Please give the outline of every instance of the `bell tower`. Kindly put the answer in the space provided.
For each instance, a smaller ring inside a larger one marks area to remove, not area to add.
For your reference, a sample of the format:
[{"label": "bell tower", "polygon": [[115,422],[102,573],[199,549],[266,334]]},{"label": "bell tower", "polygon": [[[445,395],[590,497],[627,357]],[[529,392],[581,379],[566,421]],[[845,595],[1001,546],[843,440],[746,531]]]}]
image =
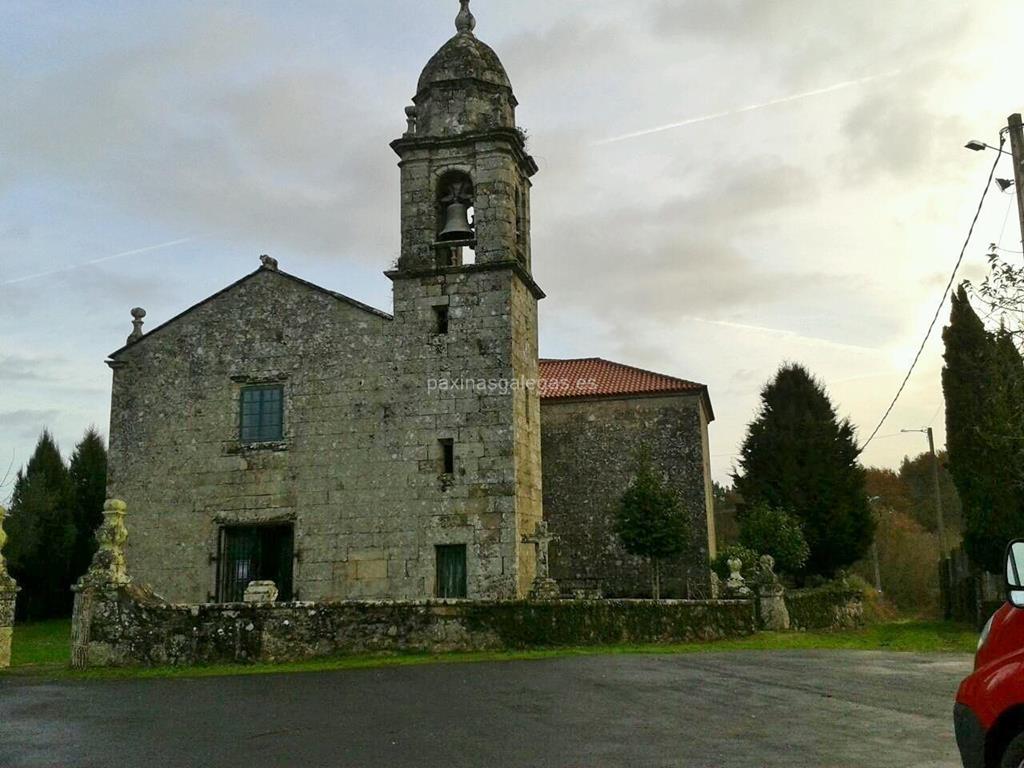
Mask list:
[{"label": "bell tower", "polygon": [[401,159],[402,239],[399,269],[416,271],[441,266],[461,266],[463,251],[475,250],[477,263],[486,264],[507,261],[517,263],[529,274],[531,264],[529,214],[530,179],[537,171],[536,161],[526,152],[524,136],[514,122],[517,102],[507,75],[495,52],[474,35],[475,20],[469,9],[469,0],[462,0],[456,23],[457,33],[431,58],[421,74],[412,106],[406,108],[407,131],[390,145]]},{"label": "bell tower", "polygon": [[390,351],[395,367],[394,455],[416,457],[409,467],[416,498],[411,514],[419,515],[418,564],[424,597],[444,597],[439,573],[457,573],[463,546],[466,596],[479,599],[511,599],[525,596],[535,575],[534,547],[522,539],[531,535],[542,518],[537,346],[537,302],[544,295],[533,279],[530,234],[530,179],[538,169],[514,120],[517,102],[504,67],[493,50],[477,38],[468,0],[461,0],[455,35],[436,52],[421,73],[412,105],[406,108],[407,131],[390,145],[401,160],[401,251],[395,268],[385,274],[394,282],[394,318]]}]

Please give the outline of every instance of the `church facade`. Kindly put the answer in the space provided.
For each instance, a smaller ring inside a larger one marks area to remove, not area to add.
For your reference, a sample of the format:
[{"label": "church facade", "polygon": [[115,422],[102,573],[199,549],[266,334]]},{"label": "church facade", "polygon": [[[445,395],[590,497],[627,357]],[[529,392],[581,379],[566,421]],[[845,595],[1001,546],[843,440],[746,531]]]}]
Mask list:
[{"label": "church facade", "polygon": [[[401,255],[395,268],[385,273],[393,284],[393,311],[389,314],[289,274],[265,256],[259,269],[145,334],[139,310],[129,342],[107,360],[113,371],[108,495],[128,502],[130,534],[126,554],[132,575],[172,602],[237,602],[251,580],[274,580],[283,599],[319,600],[456,598],[513,599],[527,596],[535,582],[547,487],[554,489],[552,567],[580,573],[585,587],[623,584],[623,557],[584,568],[570,528],[578,524],[571,485],[586,484],[587,467],[564,455],[542,470],[542,429],[550,411],[555,455],[578,417],[591,424],[631,407],[637,432],[665,433],[665,416],[649,411],[652,392],[678,416],[677,445],[666,449],[664,470],[684,492],[694,524],[694,545],[682,567],[689,584],[707,585],[707,558],[714,553],[706,433],[711,414],[706,388],[687,382],[653,391],[615,392],[615,386],[567,397],[565,389],[546,387],[538,358],[537,302],[545,295],[533,280],[530,235],[530,180],[537,170],[515,121],[516,96],[496,53],[474,36],[475,22],[464,0],[455,35],[432,57],[421,75],[403,136],[393,142],[401,174]],[[606,553],[610,496],[598,502],[590,494],[586,519],[599,519]],[[615,484],[628,482],[629,450],[621,450]],[[571,403],[574,416],[555,418]]]}]

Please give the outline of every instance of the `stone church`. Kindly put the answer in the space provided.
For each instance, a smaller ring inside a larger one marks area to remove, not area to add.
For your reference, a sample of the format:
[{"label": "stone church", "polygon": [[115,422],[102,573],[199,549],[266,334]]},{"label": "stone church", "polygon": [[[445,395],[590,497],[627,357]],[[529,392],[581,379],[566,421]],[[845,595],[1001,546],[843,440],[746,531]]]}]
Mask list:
[{"label": "stone church", "polygon": [[707,430],[713,414],[706,386],[599,359],[538,360],[537,303],[545,296],[532,275],[530,189],[537,168],[515,120],[516,97],[496,52],[476,38],[468,0],[462,0],[455,35],[427,62],[406,115],[407,131],[391,143],[401,174],[401,252],[395,268],[384,273],[394,286],[391,314],[287,273],[266,255],[257,270],[144,334],[140,308],[127,344],[109,356],[113,372],[108,494],[129,504],[127,561],[133,577],[173,602],[236,602],[252,580],[274,580],[282,600],[407,599],[435,598],[512,599],[525,597],[549,565],[564,594],[642,595],[649,587],[647,565],[623,552],[612,529],[615,505],[631,478],[636,446],[645,445],[688,511],[694,538],[686,555],[667,567],[667,595],[707,596],[714,540]]}]

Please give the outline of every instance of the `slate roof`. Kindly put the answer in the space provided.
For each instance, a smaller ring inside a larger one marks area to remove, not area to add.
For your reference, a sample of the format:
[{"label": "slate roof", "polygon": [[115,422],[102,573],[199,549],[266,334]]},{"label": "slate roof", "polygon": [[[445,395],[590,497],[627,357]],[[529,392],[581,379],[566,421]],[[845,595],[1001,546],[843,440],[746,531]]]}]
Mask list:
[{"label": "slate roof", "polygon": [[594,357],[577,359],[540,359],[539,364],[540,381],[539,386],[540,397],[546,401],[570,399],[602,398],[630,396],[648,396],[665,394],[692,393],[703,395],[709,412],[709,419],[713,419],[707,385],[599,358]]}]

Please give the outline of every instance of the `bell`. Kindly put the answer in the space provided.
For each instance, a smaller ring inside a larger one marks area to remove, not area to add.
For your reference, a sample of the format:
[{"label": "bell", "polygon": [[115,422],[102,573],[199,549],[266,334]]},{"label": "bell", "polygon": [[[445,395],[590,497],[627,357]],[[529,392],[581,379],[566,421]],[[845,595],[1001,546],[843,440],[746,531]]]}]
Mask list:
[{"label": "bell", "polygon": [[468,207],[460,202],[451,202],[446,209],[446,222],[438,237],[438,241],[465,240],[472,239],[475,235],[468,218]]}]

